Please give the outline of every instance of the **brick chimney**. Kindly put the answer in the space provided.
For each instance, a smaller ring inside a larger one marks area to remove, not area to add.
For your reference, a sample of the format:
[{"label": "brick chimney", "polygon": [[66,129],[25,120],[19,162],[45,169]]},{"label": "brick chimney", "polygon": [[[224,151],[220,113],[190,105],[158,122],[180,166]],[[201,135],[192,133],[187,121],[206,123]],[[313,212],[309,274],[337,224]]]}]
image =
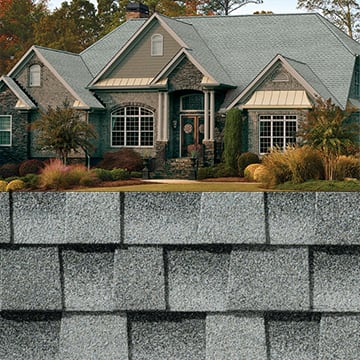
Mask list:
[{"label": "brick chimney", "polygon": [[137,18],[148,18],[149,16],[149,7],[141,3],[136,3],[130,2],[126,7],[126,20]]}]

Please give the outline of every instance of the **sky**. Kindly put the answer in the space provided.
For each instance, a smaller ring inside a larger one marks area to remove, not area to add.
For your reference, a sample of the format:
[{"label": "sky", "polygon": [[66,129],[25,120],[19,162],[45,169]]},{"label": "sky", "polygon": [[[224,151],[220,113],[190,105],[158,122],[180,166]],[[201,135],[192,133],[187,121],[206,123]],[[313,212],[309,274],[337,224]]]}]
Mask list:
[{"label": "sky", "polygon": [[[263,4],[257,5],[259,4],[252,4],[252,3],[245,5],[238,10],[233,14],[251,14],[256,11],[260,11],[264,10],[267,11],[271,11],[274,13],[288,13],[301,12],[305,10],[300,10],[296,8],[297,0],[263,0]],[[49,0],[49,6],[52,10],[56,7],[60,7],[61,3],[65,0]],[[96,0],[90,0],[95,4],[97,4]]]}]

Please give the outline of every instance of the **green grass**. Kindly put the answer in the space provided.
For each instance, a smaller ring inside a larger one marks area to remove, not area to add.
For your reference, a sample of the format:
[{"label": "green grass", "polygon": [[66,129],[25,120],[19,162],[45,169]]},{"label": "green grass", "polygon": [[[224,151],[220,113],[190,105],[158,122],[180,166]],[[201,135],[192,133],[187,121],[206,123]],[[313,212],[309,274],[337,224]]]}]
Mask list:
[{"label": "green grass", "polygon": [[175,184],[174,183],[168,184],[163,184],[165,183],[157,184],[153,183],[137,185],[113,187],[103,188],[105,187],[81,189],[76,191],[87,191],[96,192],[111,191],[118,192],[116,191],[131,192],[236,192],[263,191],[259,186],[259,184],[253,183],[229,182],[195,182],[197,183]]},{"label": "green grass", "polygon": [[360,181],[331,181],[317,180],[313,180],[298,184],[294,184],[290,182],[278,185],[275,190],[286,191],[322,191],[333,192],[341,191],[345,192],[350,191],[360,191]]}]

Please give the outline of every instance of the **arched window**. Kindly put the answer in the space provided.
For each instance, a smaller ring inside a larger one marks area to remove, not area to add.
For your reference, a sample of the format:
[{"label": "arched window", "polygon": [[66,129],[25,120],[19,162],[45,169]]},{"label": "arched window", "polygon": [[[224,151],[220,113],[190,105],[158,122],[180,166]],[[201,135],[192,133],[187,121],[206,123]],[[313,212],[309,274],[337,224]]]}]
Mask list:
[{"label": "arched window", "polygon": [[33,64],[29,69],[29,86],[40,86],[41,84],[41,66],[38,64]]},{"label": "arched window", "polygon": [[111,115],[111,147],[149,147],[154,145],[154,114],[151,110],[138,106],[126,106],[115,110]]},{"label": "arched window", "polygon": [[160,34],[154,34],[151,38],[151,56],[163,56],[163,36]]}]

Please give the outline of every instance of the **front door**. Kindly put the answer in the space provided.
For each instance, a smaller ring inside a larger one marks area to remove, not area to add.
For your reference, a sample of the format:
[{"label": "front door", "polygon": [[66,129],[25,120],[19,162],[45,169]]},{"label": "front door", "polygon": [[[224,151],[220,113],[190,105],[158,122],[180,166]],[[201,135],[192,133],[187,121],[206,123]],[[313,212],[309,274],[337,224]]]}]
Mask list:
[{"label": "front door", "polygon": [[181,119],[181,137],[180,141],[181,151],[181,156],[186,157],[190,155],[191,150],[198,149],[202,142],[204,138],[204,117],[201,115],[183,115]]}]

